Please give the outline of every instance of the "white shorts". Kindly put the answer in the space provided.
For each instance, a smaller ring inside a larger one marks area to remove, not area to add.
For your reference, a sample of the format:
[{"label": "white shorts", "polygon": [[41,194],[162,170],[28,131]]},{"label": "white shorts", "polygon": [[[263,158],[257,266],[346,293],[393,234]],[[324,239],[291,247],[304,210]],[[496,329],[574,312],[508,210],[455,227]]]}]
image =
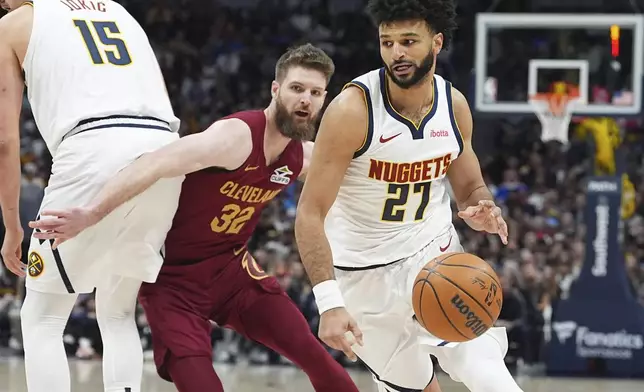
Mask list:
[{"label": "white shorts", "polygon": [[[97,224],[59,246],[57,250],[52,251],[50,242],[32,238],[28,257],[26,287],[36,291],[58,293],[91,293],[99,282],[107,279],[113,274],[149,282],[155,281],[163,261],[160,252],[178,205],[183,177],[160,180],[143,193],[119,207]],[[111,177],[142,155],[160,148],[177,140],[179,136],[168,131],[122,127],[89,131],[72,136],[60,144],[54,157],[52,173],[40,210],[54,210],[85,206],[93,199]]]},{"label": "white shorts", "polygon": [[348,310],[355,319],[363,333],[364,346],[353,345],[356,355],[362,360],[372,373],[381,391],[422,391],[432,380],[434,372],[430,354],[437,357],[442,368],[456,381],[460,381],[459,367],[455,365],[466,355],[476,356],[481,345],[470,344],[476,340],[494,338],[500,350],[501,365],[505,367],[502,360],[507,350],[507,338],[504,328],[492,328],[480,337],[471,342],[461,343],[452,343],[444,341],[428,333],[414,318],[412,303],[412,288],[418,272],[431,260],[444,253],[463,251],[456,230],[452,227],[437,237],[427,246],[413,256],[387,266],[357,271],[336,270],[336,278],[340,286]]}]

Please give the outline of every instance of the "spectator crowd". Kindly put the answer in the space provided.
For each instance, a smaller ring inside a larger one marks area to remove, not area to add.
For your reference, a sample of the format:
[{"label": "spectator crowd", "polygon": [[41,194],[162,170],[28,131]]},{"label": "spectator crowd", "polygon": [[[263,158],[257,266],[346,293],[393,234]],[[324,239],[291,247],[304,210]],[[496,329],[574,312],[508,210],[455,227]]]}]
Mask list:
[{"label": "spectator crowd", "polygon": [[[176,113],[182,120],[182,134],[202,131],[215,120],[235,111],[263,107],[269,102],[275,62],[284,49],[296,43],[311,42],[325,49],[335,61],[337,71],[328,92],[332,98],[348,80],[380,65],[375,29],[363,13],[361,1],[303,0],[264,0],[256,2],[254,10],[213,1],[159,0],[152,2],[128,0],[122,2],[140,22],[149,35],[160,62]],[[472,231],[454,214],[454,221],[466,251],[479,255],[496,268],[503,284],[504,302],[499,324],[508,327],[511,341],[508,363],[536,364],[543,360],[543,346],[548,336],[548,323],[559,299],[566,294],[584,260],[585,243],[584,214],[584,180],[593,170],[593,152],[585,138],[572,138],[569,146],[541,141],[539,124],[533,119],[516,121],[485,119],[475,132],[495,141],[479,156],[486,181],[504,211],[510,232],[509,245],[503,246],[498,238]],[[249,247],[260,265],[278,279],[291,298],[298,304],[313,329],[317,328],[318,317],[314,299],[294,242],[293,225],[296,206],[301,185],[295,183],[267,208]],[[636,210],[624,223],[623,249],[633,292],[644,303],[644,157],[641,122],[632,120],[626,128],[622,150],[626,157],[625,167],[636,190]],[[51,167],[51,158],[39,135],[25,99],[21,128],[21,146],[23,171],[21,217],[25,230],[24,251],[28,249],[29,229],[25,223],[36,216]],[[460,1],[458,30],[452,50],[440,55],[437,72],[452,80],[459,89],[468,92],[474,49],[474,13],[485,9],[493,1]],[[68,354],[80,358],[98,358],[102,351],[92,295],[81,295],[64,336]],[[19,315],[23,284],[0,266],[0,352],[20,354],[21,350]],[[283,363],[281,356],[243,340],[230,331],[215,328],[213,334],[214,357],[220,361],[233,362],[245,358],[254,363]],[[148,351],[152,342],[142,311],[137,319],[145,346]]]}]

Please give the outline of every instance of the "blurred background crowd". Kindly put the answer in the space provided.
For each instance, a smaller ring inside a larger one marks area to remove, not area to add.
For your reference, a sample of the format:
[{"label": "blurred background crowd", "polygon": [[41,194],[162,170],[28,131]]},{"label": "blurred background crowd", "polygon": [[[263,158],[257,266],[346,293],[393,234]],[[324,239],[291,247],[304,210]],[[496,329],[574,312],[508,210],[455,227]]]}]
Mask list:
[{"label": "blurred background crowd", "polygon": [[[163,70],[176,113],[182,120],[182,133],[193,133],[204,129],[215,120],[237,110],[264,107],[270,100],[269,90],[276,60],[287,47],[296,43],[311,42],[322,47],[335,60],[337,72],[328,91],[332,98],[347,81],[380,65],[376,32],[362,11],[365,2],[358,0],[248,0],[210,1],[166,0],[144,1],[122,1],[149,34]],[[475,118],[476,129],[474,141],[488,185],[503,208],[509,225],[510,243],[504,247],[496,237],[474,232],[455,216],[455,223],[466,251],[477,254],[495,266],[502,279],[505,300],[499,323],[509,328],[511,345],[507,360],[510,365],[529,366],[543,361],[543,344],[549,337],[549,321],[559,299],[565,296],[584,258],[584,178],[594,170],[594,151],[584,137],[573,137],[567,148],[556,142],[543,143],[540,139],[540,126],[536,119],[513,119]],[[293,220],[300,186],[295,184],[267,209],[250,245],[259,264],[268,272],[276,276],[315,329],[318,319],[314,300],[294,243]],[[630,178],[636,189],[636,209],[624,222],[623,248],[633,291],[644,304],[644,191],[643,129],[638,119],[621,124],[625,131],[623,149]],[[477,12],[531,11],[528,1],[460,0],[458,9],[459,26],[452,49],[440,54],[437,72],[449,79],[462,91],[469,92],[474,52],[474,19]],[[25,223],[36,216],[50,170],[51,158],[39,137],[26,100],[21,130],[23,175],[21,209],[27,241],[30,233]],[[80,297],[64,336],[69,355],[81,358],[98,358],[102,350],[92,294]],[[21,354],[19,315],[23,284],[0,266],[0,352]],[[285,363],[280,356],[243,340],[230,332],[215,328],[213,335],[215,358],[220,361],[249,360],[256,363]],[[144,315],[141,311],[138,320],[144,345],[149,350],[151,342]]]}]

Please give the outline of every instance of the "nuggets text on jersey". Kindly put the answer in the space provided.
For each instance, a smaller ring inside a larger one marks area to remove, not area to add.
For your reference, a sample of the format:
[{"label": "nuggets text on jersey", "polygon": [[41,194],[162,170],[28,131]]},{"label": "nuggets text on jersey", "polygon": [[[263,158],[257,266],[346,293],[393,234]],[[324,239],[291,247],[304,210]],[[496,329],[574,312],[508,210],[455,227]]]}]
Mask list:
[{"label": "nuggets text on jersey", "polygon": [[430,181],[445,176],[451,163],[452,157],[450,154],[444,156],[411,163],[401,163],[382,161],[374,159],[370,159],[369,178],[390,183],[414,183],[422,181]]}]

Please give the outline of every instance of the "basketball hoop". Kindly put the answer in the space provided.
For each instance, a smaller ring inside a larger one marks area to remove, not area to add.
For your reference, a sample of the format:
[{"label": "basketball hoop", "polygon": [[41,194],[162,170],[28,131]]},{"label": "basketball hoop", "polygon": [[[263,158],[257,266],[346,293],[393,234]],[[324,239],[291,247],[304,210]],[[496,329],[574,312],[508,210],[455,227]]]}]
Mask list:
[{"label": "basketball hoop", "polygon": [[581,101],[578,88],[570,86],[563,82],[558,83],[554,83],[554,92],[541,93],[531,96],[529,101],[541,123],[542,127],[542,134],[541,138],[544,142],[552,140],[556,140],[566,145],[568,144],[568,130],[575,104]]}]

